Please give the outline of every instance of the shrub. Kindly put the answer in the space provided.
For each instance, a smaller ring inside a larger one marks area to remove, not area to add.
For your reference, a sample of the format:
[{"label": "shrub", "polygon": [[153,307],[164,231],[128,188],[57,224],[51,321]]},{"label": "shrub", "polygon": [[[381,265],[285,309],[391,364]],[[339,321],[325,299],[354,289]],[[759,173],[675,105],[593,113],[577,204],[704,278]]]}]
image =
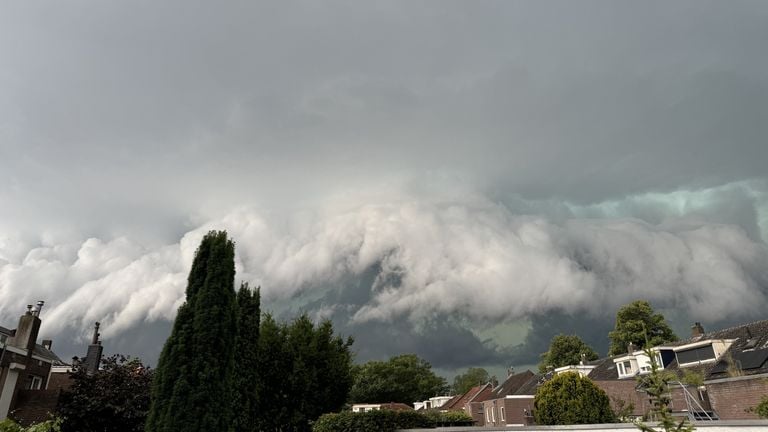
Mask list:
[{"label": "shrub", "polygon": [[312,432],[392,432],[399,429],[422,428],[431,428],[435,426],[434,422],[424,415],[415,411],[400,411],[381,410],[358,413],[347,411],[339,413],[325,414],[315,421],[312,428]]},{"label": "shrub", "polygon": [[759,417],[768,419],[768,394],[767,396],[763,396],[763,397],[760,403],[755,407],[755,411]]},{"label": "shrub", "polygon": [[10,419],[6,419],[0,422],[0,432],[60,432],[61,419],[56,419],[35,424],[25,428]]},{"label": "shrub", "polygon": [[591,380],[576,373],[563,373],[554,377],[539,388],[534,400],[534,414],[536,423],[542,425],[594,424],[614,422],[614,418],[609,399],[605,392],[594,384]]}]

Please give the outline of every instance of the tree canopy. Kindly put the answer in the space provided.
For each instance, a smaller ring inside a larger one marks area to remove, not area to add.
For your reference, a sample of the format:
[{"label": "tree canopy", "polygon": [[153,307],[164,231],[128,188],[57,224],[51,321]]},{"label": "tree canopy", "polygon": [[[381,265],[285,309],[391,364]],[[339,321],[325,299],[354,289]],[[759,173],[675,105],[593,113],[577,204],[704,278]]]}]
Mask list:
[{"label": "tree canopy", "polygon": [[234,262],[234,244],[224,231],[212,231],[204,236],[195,256],[188,278],[185,303],[179,308],[172,331],[163,348],[158,364],[152,388],[152,403],[146,426],[146,432],[180,432],[227,431],[233,428],[233,392],[237,327],[237,311],[234,284],[235,269]]},{"label": "tree canopy", "polygon": [[584,342],[576,335],[565,335],[561,334],[554,337],[551,341],[549,350],[541,355],[541,361],[539,365],[539,371],[543,373],[547,371],[548,367],[557,368],[570,365],[577,365],[582,359],[586,361],[596,360],[599,356],[591,347]]},{"label": "tree canopy", "polygon": [[627,352],[629,343],[633,344],[636,349],[643,349],[646,345],[646,340],[651,347],[668,342],[676,341],[677,337],[667,323],[663,315],[659,313],[655,313],[650,304],[646,301],[639,300],[623,306],[617,311],[615,327],[609,334],[610,344],[609,355],[615,355]]},{"label": "tree canopy", "polygon": [[545,425],[593,424],[608,423],[614,421],[614,415],[610,406],[610,401],[605,392],[596,385],[588,378],[572,372],[565,372],[557,375],[538,388],[534,401],[534,415],[536,424]]},{"label": "tree canopy", "polygon": [[258,376],[253,384],[259,394],[258,411],[254,430],[265,431],[310,431],[310,422],[315,420],[323,414],[340,410],[346,402],[352,383],[351,373],[352,359],[350,348],[353,342],[351,338],[345,340],[334,334],[331,322],[326,320],[316,325],[304,314],[288,324],[277,322],[269,313],[262,318],[258,349]]},{"label": "tree canopy", "polygon": [[448,388],[446,380],[433,372],[429,363],[414,354],[405,354],[392,357],[386,361],[371,361],[364,364],[355,366],[353,372],[354,381],[350,394],[351,401],[355,403],[401,402],[406,403],[425,400],[429,398],[446,392]]},{"label": "tree canopy", "polygon": [[456,375],[453,381],[452,390],[457,395],[465,393],[475,386],[487,383],[495,379],[495,377],[491,377],[487,371],[483,368],[478,368],[470,367],[465,373]]},{"label": "tree canopy", "polygon": [[92,374],[88,374],[84,365],[76,368],[71,375],[73,381],[70,388],[61,393],[56,414],[62,419],[61,432],[142,432],[150,403],[150,391],[152,371],[144,366],[140,359],[114,355],[101,360],[101,369]]}]

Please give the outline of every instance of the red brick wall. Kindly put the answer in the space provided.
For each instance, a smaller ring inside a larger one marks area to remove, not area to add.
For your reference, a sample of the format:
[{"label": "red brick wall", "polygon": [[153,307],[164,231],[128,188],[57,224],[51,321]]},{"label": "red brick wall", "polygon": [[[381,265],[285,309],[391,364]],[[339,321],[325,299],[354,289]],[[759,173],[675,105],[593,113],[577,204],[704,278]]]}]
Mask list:
[{"label": "red brick wall", "polygon": [[472,417],[475,425],[480,426],[484,426],[485,424],[484,407],[483,409],[484,403],[482,402],[472,402],[465,407],[465,411],[468,408],[472,411],[469,413]]},{"label": "red brick wall", "polygon": [[48,387],[49,390],[54,390],[59,389],[64,390],[68,390],[72,383],[72,379],[69,373],[51,373],[49,380]]},{"label": "red brick wall", "polygon": [[617,400],[624,401],[626,407],[630,403],[634,405],[631,415],[640,416],[644,415],[649,409],[648,397],[645,393],[636,391],[637,382],[633,379],[625,380],[593,381],[596,385],[605,391],[611,401],[611,406],[615,411],[617,408]]},{"label": "red brick wall", "polygon": [[16,408],[12,412],[12,417],[18,422],[24,426],[48,420],[50,416],[55,410],[58,400],[59,390],[18,390],[15,401]]},{"label": "red brick wall", "polygon": [[757,419],[757,415],[746,410],[758,404],[763,396],[768,395],[768,378],[755,378],[735,381],[723,382],[711,384],[707,384],[707,390],[709,394],[709,398],[713,408],[720,418],[724,420]]},{"label": "red brick wall", "polygon": [[[533,424],[532,414],[534,398],[523,398],[505,399],[505,413],[506,425],[514,424],[515,425],[526,425]],[[529,417],[524,416],[527,410]]]}]

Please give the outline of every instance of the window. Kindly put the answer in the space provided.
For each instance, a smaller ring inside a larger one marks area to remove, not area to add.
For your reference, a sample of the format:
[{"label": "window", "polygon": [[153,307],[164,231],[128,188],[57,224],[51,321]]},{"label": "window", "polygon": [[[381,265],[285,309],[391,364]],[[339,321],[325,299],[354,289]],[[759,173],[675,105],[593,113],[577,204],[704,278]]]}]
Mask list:
[{"label": "window", "polygon": [[632,372],[632,368],[631,363],[630,361],[627,361],[623,362],[623,367],[625,371],[625,374],[631,374]]},{"label": "window", "polygon": [[678,364],[694,363],[711,360],[715,360],[715,354],[712,345],[707,345],[699,347],[681,351],[676,352]]},{"label": "window", "polygon": [[41,389],[42,385],[42,378],[38,376],[32,375],[28,375],[27,381],[26,381],[25,385],[25,389],[32,390],[37,390]]},{"label": "window", "polygon": [[494,422],[495,424],[495,408],[492,407],[490,411],[491,417],[491,422]]},{"label": "window", "polygon": [[504,407],[500,407],[500,420],[503,422],[505,422],[505,409]]},{"label": "window", "polygon": [[489,409],[490,410],[486,410],[486,422],[490,424],[491,422],[491,410]]}]

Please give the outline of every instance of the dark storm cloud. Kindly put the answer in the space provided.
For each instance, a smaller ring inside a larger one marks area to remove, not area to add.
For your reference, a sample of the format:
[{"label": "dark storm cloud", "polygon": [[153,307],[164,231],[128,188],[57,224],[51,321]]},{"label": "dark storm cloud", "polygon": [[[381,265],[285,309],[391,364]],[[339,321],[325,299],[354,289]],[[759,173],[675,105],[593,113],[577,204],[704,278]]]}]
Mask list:
[{"label": "dark storm cloud", "polygon": [[[183,298],[184,276],[201,233],[210,228],[228,228],[237,241],[240,278],[263,284],[266,300],[303,305],[325,298],[328,314],[347,304],[345,329],[395,333],[402,343],[438,360],[451,341],[439,338],[451,331],[479,357],[440,360],[448,367],[515,354],[475,336],[483,327],[547,314],[610,311],[623,301],[644,297],[694,316],[711,309],[715,321],[735,311],[754,316],[766,305],[768,202],[764,161],[768,159],[768,58],[763,53],[768,34],[768,6],[761,2],[380,2],[110,2],[4,2],[0,18],[0,315],[6,323],[31,300],[48,299],[46,330],[55,335],[84,335],[94,319],[104,321],[104,336],[115,341],[140,328],[170,320]],[[347,278],[369,281],[331,301],[327,287]],[[536,318],[531,335],[548,335]]]}]

